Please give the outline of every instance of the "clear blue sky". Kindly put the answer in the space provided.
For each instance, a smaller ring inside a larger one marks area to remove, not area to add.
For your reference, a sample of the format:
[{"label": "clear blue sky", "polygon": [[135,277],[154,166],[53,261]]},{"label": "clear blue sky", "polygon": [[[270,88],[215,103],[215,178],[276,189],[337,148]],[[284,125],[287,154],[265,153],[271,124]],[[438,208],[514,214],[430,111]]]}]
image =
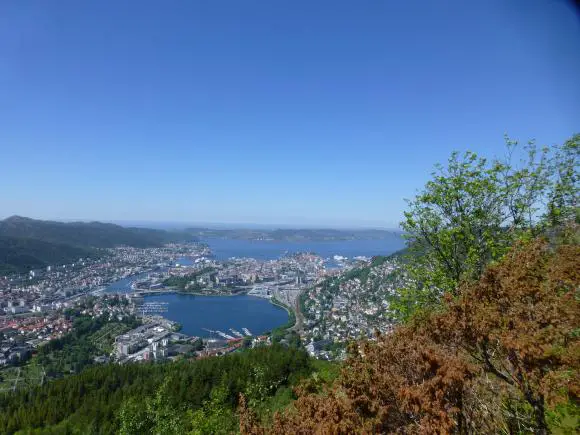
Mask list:
[{"label": "clear blue sky", "polygon": [[445,161],[452,150],[470,149],[490,156],[502,152],[504,132],[522,140],[533,138],[544,144],[560,143],[580,129],[580,17],[562,0],[410,1],[194,1],[6,1],[0,2],[0,218],[15,214],[39,218],[211,222],[244,222],[328,226],[396,226],[408,199],[425,183],[435,162]]}]

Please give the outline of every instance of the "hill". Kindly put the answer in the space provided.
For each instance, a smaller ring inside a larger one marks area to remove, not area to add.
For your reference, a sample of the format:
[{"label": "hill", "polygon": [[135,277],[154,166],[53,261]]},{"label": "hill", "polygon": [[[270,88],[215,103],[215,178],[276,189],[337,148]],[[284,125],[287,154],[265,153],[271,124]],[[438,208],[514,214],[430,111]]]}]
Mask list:
[{"label": "hill", "polygon": [[123,245],[141,248],[161,246],[170,242],[193,241],[194,237],[186,233],[143,228],[127,228],[113,224],[97,222],[72,222],[68,223],[39,220],[17,216],[13,216],[0,222],[0,274],[22,272],[52,264],[59,264],[73,262],[79,258],[97,255],[99,249]]},{"label": "hill", "polygon": [[40,240],[23,238],[0,236],[0,275],[5,275],[13,273],[20,273],[35,269],[42,268],[52,264],[60,264],[72,262],[82,258],[95,256],[98,252],[93,249],[77,247],[60,243],[47,242]]},{"label": "hill", "polygon": [[345,347],[346,342],[361,336],[374,335],[375,331],[388,331],[392,327],[396,313],[398,290],[405,285],[406,275],[403,266],[406,259],[407,248],[388,256],[375,256],[367,264],[350,269],[336,276],[331,276],[305,291],[300,295],[300,310],[304,318],[305,329],[302,338],[307,342],[326,342],[321,349],[313,354],[323,357],[337,358],[342,354],[335,351]]},{"label": "hill", "polygon": [[0,222],[0,236],[37,239],[47,242],[60,243],[81,247],[106,248],[122,245],[137,247],[149,247],[160,246],[165,243],[178,241],[191,240],[191,236],[185,233],[154,229],[126,227],[110,223],[92,222],[72,222],[68,223],[40,220],[17,216],[13,216]]}]

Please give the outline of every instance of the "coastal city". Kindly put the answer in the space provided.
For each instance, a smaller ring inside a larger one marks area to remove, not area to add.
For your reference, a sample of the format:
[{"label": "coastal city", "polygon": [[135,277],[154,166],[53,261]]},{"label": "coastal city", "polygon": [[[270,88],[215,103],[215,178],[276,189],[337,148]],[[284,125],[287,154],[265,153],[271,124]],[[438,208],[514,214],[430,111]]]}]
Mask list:
[{"label": "coastal city", "polygon": [[[81,258],[70,264],[52,265],[23,274],[0,277],[0,360],[1,388],[14,389],[26,378],[23,367],[29,360],[44,360],[41,378],[74,370],[79,361],[71,361],[67,367],[54,367],[54,358],[42,357],[44,343],[64,341],[80,327],[81,322],[93,322],[85,336],[91,350],[83,358],[82,365],[112,362],[120,363],[181,358],[197,358],[224,354],[243,348],[272,343],[271,334],[246,328],[217,330],[204,328],[204,334],[188,335],[180,331],[181,325],[168,317],[167,304],[150,301],[152,295],[181,294],[223,296],[244,295],[266,299],[288,311],[293,321],[276,340],[286,340],[285,333],[297,336],[312,356],[326,359],[343,358],[344,352],[329,352],[330,348],[343,350],[346,342],[361,335],[372,336],[374,330],[386,331],[389,327],[388,306],[389,294],[401,283],[400,278],[384,279],[398,269],[396,261],[385,260],[379,265],[373,265],[369,258],[358,257],[350,259],[337,255],[326,259],[311,253],[287,254],[272,260],[260,260],[248,257],[217,260],[208,245],[203,243],[170,243],[159,247],[144,248],[126,247],[108,248],[101,258]],[[348,274],[372,266],[364,282]]]}]

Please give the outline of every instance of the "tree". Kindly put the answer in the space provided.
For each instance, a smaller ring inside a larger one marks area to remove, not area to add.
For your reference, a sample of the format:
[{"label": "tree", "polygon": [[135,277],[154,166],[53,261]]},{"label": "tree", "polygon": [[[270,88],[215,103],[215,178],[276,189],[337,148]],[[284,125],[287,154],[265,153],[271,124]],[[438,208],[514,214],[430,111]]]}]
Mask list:
[{"label": "tree", "polygon": [[223,383],[213,388],[210,394],[210,399],[204,402],[202,408],[190,413],[192,428],[191,435],[211,435],[215,434],[222,435],[233,433],[237,425],[237,421],[236,416],[229,402],[230,396],[230,392],[227,386]]},{"label": "tree", "polygon": [[574,221],[579,224],[580,215],[578,203],[578,199],[580,191],[578,172],[580,149],[580,134],[576,134],[561,146],[557,148],[552,163],[555,178],[553,187],[550,193],[547,208],[546,218],[548,225],[555,227],[563,225],[567,222]]},{"label": "tree", "polygon": [[[537,224],[542,213],[543,204],[550,191],[554,191],[554,173],[558,168],[568,174],[570,169],[564,170],[561,163],[568,161],[564,158],[550,160],[550,148],[539,149],[532,141],[523,148],[526,157],[517,164],[512,161],[519,151],[518,144],[506,138],[507,148],[506,159],[489,161],[472,152],[463,154],[453,153],[445,167],[438,165],[424,189],[412,200],[408,201],[409,208],[402,223],[410,247],[407,267],[411,280],[411,285],[402,291],[396,307],[402,320],[408,318],[417,308],[437,304],[445,291],[455,293],[460,280],[476,280],[489,264],[500,259],[517,238],[537,235],[541,229]],[[569,186],[569,177],[564,176],[564,185]]]},{"label": "tree", "polygon": [[171,379],[166,379],[164,383],[160,386],[153,397],[149,397],[142,401],[138,402],[135,398],[131,398],[123,404],[120,411],[119,418],[121,423],[119,432],[123,435],[152,434],[158,435],[173,434],[177,435],[183,433],[185,425],[185,409],[176,409],[171,403],[169,399],[171,395],[168,390]]},{"label": "tree", "polygon": [[578,325],[580,310],[578,287],[580,283],[580,247],[576,245],[559,246],[556,253],[551,253],[546,242],[540,240],[533,243],[521,244],[512,249],[500,264],[490,268],[477,283],[463,283],[460,299],[449,300],[444,313],[433,316],[429,324],[430,335],[438,342],[461,347],[481,366],[483,371],[490,374],[509,391],[519,393],[518,398],[528,403],[532,410],[533,419],[530,425],[536,433],[547,433],[548,428],[545,417],[547,405],[570,401],[577,401],[580,390],[578,371],[580,364]]},{"label": "tree", "polygon": [[129,435],[150,433],[153,423],[148,413],[148,411],[142,400],[138,400],[135,398],[130,398],[124,402],[119,412],[120,429],[119,430],[120,435]]}]

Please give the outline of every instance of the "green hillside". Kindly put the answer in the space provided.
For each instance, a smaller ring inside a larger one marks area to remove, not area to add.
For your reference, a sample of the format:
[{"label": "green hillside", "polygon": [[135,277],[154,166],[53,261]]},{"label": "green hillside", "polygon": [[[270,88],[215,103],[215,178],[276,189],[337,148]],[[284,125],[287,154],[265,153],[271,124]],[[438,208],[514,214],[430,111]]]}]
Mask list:
[{"label": "green hillside", "polygon": [[26,272],[33,269],[42,268],[52,264],[57,264],[73,262],[81,258],[92,257],[97,255],[97,250],[90,248],[83,248],[60,243],[49,242],[35,239],[14,237],[0,236],[0,275]]},{"label": "green hillside", "polygon": [[145,247],[160,246],[165,243],[179,241],[192,240],[191,236],[185,233],[167,231],[163,230],[142,228],[128,228],[109,223],[93,222],[71,222],[67,223],[61,222],[38,220],[17,216],[13,216],[0,222],[0,236],[28,238],[49,242],[66,244],[81,247],[106,248],[122,245],[137,247]]},{"label": "green hillside", "polygon": [[99,249],[123,245],[141,248],[161,246],[166,243],[172,242],[193,241],[194,237],[186,233],[143,228],[127,228],[114,224],[95,222],[74,222],[68,223],[38,220],[17,216],[13,216],[0,222],[0,274],[20,273],[52,264],[60,264],[73,262],[81,258],[99,255]]}]

